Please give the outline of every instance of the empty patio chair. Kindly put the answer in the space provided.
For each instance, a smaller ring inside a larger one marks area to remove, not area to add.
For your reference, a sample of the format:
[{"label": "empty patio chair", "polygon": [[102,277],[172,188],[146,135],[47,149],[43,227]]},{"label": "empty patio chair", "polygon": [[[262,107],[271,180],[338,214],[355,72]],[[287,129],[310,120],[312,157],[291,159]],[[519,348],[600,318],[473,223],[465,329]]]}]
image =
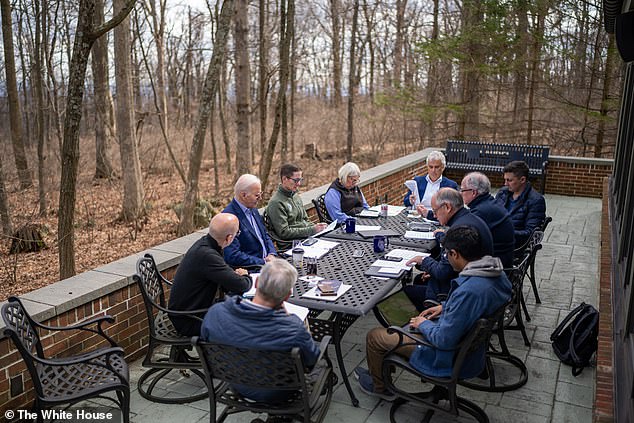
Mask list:
[{"label": "empty patio chair", "polygon": [[[111,338],[106,335],[102,327],[103,322],[114,323],[114,318],[110,316],[95,317],[67,327],[54,327],[41,324],[33,320],[17,297],[10,297],[1,312],[5,325],[4,334],[10,337],[25,362],[30,375],[35,393],[33,411],[37,412],[37,422],[43,422],[42,411],[64,404],[69,406],[85,400],[97,398],[106,398],[114,402],[121,409],[124,423],[129,423],[130,398],[129,375],[128,366],[124,358],[124,352]],[[39,330],[55,332],[77,330],[92,333],[96,335],[91,344],[105,341],[110,345],[74,356],[55,358],[45,356]],[[114,391],[116,398],[103,395]]]}]

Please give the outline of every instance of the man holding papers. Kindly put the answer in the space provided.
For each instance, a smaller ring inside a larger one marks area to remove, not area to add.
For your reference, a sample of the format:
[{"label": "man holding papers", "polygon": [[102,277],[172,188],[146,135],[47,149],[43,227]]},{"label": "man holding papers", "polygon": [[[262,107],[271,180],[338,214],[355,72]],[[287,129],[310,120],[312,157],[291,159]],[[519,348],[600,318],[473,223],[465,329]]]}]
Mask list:
[{"label": "man holding papers", "polygon": [[[425,300],[438,301],[438,294],[448,294],[451,279],[456,276],[443,249],[439,260],[429,257],[424,258],[420,256],[410,259],[406,264],[416,264],[419,270],[423,271],[421,278],[423,284],[406,285],[403,290],[419,311],[423,311]],[[441,188],[432,198],[431,207],[440,224],[451,227],[464,225],[476,228],[482,240],[483,254],[488,255],[493,255],[493,242],[491,233],[485,222],[465,208],[461,193],[453,188]],[[445,235],[445,231],[437,230],[434,236],[441,245]]]},{"label": "man holding papers", "polygon": [[297,193],[303,180],[302,173],[302,169],[292,164],[283,164],[280,169],[280,175],[281,181],[276,192],[272,196],[266,208],[266,214],[268,215],[270,223],[270,229],[278,239],[290,242],[282,243],[278,243],[278,248],[282,250],[290,248],[292,239],[303,239],[313,235],[321,231],[326,228],[326,224],[322,223],[314,224],[310,222],[302,202]]},{"label": "man holding papers", "polygon": [[[214,305],[207,313],[203,322],[200,337],[206,341],[217,342],[240,347],[286,351],[298,346],[304,364],[311,368],[316,364],[320,351],[304,324],[297,316],[287,313],[283,306],[283,302],[288,299],[298,275],[292,265],[282,259],[274,259],[263,266],[259,277],[256,282],[256,293],[252,301],[236,296],[227,298],[224,302]],[[283,401],[295,394],[289,390],[261,390],[240,386],[234,386],[243,396],[256,401],[270,402]]]},{"label": "man holding papers", "polygon": [[441,188],[449,187],[458,190],[458,184],[452,180],[441,176],[447,163],[444,154],[439,151],[433,151],[427,156],[426,161],[428,174],[424,176],[416,176],[413,180],[404,182],[409,189],[404,199],[404,203],[405,207],[418,206],[417,209],[422,216],[429,219],[434,219],[431,209],[431,197]]}]

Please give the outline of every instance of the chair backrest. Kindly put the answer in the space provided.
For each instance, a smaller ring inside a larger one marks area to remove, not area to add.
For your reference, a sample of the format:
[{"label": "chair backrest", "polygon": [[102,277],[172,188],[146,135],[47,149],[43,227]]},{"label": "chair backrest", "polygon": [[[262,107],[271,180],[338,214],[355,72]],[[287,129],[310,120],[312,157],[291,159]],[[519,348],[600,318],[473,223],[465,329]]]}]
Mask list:
[{"label": "chair backrest", "polygon": [[150,333],[155,333],[155,313],[159,311],[158,305],[163,308],[166,308],[164,280],[157,267],[154,259],[152,255],[148,253],[137,261],[137,273],[133,277],[137,284],[142,295],[145,305]]},{"label": "chair backrest", "polygon": [[544,221],[540,229],[541,231],[545,233],[546,229],[548,226],[551,221],[552,223],[552,217],[548,216],[547,216]]},{"label": "chair backrest", "polygon": [[534,262],[537,252],[542,249],[542,243],[544,236],[544,232],[540,230],[535,230],[531,235],[527,243],[526,252],[529,258],[528,266],[530,266],[531,262]]},{"label": "chair backrest", "polygon": [[218,380],[234,385],[241,385],[257,389],[265,389],[307,392],[304,379],[303,366],[298,348],[294,348],[290,351],[275,351],[244,348],[223,344],[198,341],[196,345],[200,357],[209,383],[211,379]]},{"label": "chair backrest", "polygon": [[329,223],[333,222],[329,215],[325,203],[325,194],[321,194],[321,195],[312,201],[317,212],[320,222]]},{"label": "chair backrest", "polygon": [[15,297],[10,297],[7,303],[3,305],[1,312],[5,325],[4,334],[11,338],[26,364],[31,376],[36,391],[41,397],[42,388],[34,362],[34,358],[44,359],[45,358],[40,338],[36,328],[37,324],[28,313],[19,299]]},{"label": "chair backrest", "polygon": [[488,346],[494,329],[496,325],[505,312],[506,304],[493,313],[492,315],[483,317],[477,320],[469,332],[465,335],[460,343],[458,351],[454,356],[454,366],[452,372],[452,378],[457,381],[460,375],[461,369],[465,359],[473,352],[477,350]]}]

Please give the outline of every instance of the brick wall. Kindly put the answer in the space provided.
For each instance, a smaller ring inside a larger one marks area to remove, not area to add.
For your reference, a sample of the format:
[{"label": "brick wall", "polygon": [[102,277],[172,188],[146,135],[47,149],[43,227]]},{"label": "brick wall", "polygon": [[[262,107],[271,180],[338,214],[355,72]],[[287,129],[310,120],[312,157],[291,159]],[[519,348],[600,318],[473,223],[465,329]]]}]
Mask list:
[{"label": "brick wall", "polygon": [[[90,317],[106,314],[116,317],[115,323],[108,328],[108,333],[125,349],[127,358],[131,361],[142,356],[147,340],[145,311],[142,299],[135,285],[128,285],[54,317],[44,319],[45,323],[51,325],[68,325]],[[597,163],[590,160],[563,158],[552,158],[549,168],[547,187],[547,193],[568,195],[598,197],[603,188],[602,182],[605,176],[611,173],[612,165],[607,161]],[[395,161],[383,165],[363,172],[366,183],[361,187],[368,202],[374,204],[376,197],[381,199],[386,195],[390,204],[401,204],[405,192],[403,181],[425,172],[424,162],[419,154],[406,163]],[[6,409],[26,408],[32,402],[32,386],[24,365],[9,340],[3,337],[0,341],[0,417]],[[94,337],[75,336],[71,337],[46,335],[44,339],[46,355],[58,354],[62,356],[93,348],[95,343]],[[607,383],[611,382],[611,373],[603,373],[600,366],[597,376],[597,401],[611,401],[611,397],[607,398]],[[606,313],[602,302],[602,331],[607,331],[611,321]],[[313,198],[325,191],[325,186],[307,193],[307,198]],[[490,175],[494,187],[502,185],[501,175]],[[175,266],[163,272],[168,279],[173,278]],[[609,278],[607,271],[602,271],[602,299],[604,294],[604,278]],[[309,216],[316,221],[316,214],[311,204],[308,209]],[[11,395],[11,381],[20,393]],[[459,181],[463,175],[449,174],[452,179]],[[609,259],[609,250],[603,247],[602,252],[608,255],[605,260]],[[605,415],[603,409],[597,412],[601,418]],[[602,233],[605,237],[610,232],[603,228]],[[129,265],[129,271],[133,273],[133,265]],[[603,215],[605,220],[608,210],[604,210]],[[365,178],[366,172],[373,177]]]},{"label": "brick wall", "polygon": [[613,358],[613,319],[611,294],[612,264],[611,233],[609,215],[608,211],[609,197],[608,178],[603,178],[603,198],[601,226],[601,251],[599,267],[599,309],[600,313],[599,328],[599,343],[598,347],[594,398],[593,417],[593,423],[606,423],[614,421]]}]

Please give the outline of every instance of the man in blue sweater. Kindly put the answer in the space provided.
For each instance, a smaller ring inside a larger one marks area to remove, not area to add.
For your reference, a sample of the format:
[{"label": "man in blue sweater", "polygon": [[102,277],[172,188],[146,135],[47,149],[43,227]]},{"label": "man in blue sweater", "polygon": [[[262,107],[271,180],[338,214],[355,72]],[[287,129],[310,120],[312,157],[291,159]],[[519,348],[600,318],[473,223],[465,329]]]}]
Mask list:
[{"label": "man in blue sweater", "polygon": [[[290,296],[293,285],[297,278],[297,271],[287,262],[280,259],[273,259],[262,267],[260,275],[256,282],[256,294],[252,301],[236,296],[227,298],[224,302],[214,305],[206,314],[202,325],[201,336],[203,340],[250,348],[277,351],[289,351],[295,347],[299,347],[304,365],[311,368],[316,364],[320,351],[304,324],[297,316],[288,314],[284,308],[283,303]],[[250,389],[243,386],[233,387],[247,398],[257,401],[270,402],[282,401],[294,393],[287,391],[263,390]]]},{"label": "man in blue sweater", "polygon": [[[466,226],[457,226],[451,228],[446,234],[444,245],[450,263],[459,276],[451,282],[451,289],[448,299],[440,305],[425,310],[418,316],[411,319],[410,324],[432,347],[420,345],[415,347],[411,345],[400,347],[396,353],[409,358],[410,362],[416,369],[429,376],[448,377],[452,371],[455,347],[470,330],[478,319],[492,314],[510,300],[512,287],[504,272],[499,259],[488,255],[483,256],[482,242],[476,229]],[[395,396],[385,388],[382,376],[382,362],[385,355],[398,345],[398,334],[388,334],[386,328],[374,328],[367,334],[366,353],[368,369],[359,367],[354,371],[363,392],[391,401]],[[471,353],[466,358],[461,371],[461,378],[470,378],[479,375],[484,370],[486,346]]]},{"label": "man in blue sweater", "polygon": [[[449,292],[451,279],[457,275],[452,268],[444,251],[438,260],[431,257],[416,256],[408,261],[407,265],[416,264],[418,269],[422,271],[421,277],[416,279],[424,282],[420,284],[408,285],[404,287],[404,292],[419,311],[423,311],[425,300],[439,301],[439,294],[445,295]],[[482,242],[482,255],[493,255],[493,241],[491,233],[485,222],[465,208],[462,197],[460,192],[452,188],[441,188],[432,198],[432,210],[440,224],[451,227],[463,225],[475,228],[479,234]],[[443,244],[445,235],[444,230],[436,230],[435,237],[438,243]]]}]

